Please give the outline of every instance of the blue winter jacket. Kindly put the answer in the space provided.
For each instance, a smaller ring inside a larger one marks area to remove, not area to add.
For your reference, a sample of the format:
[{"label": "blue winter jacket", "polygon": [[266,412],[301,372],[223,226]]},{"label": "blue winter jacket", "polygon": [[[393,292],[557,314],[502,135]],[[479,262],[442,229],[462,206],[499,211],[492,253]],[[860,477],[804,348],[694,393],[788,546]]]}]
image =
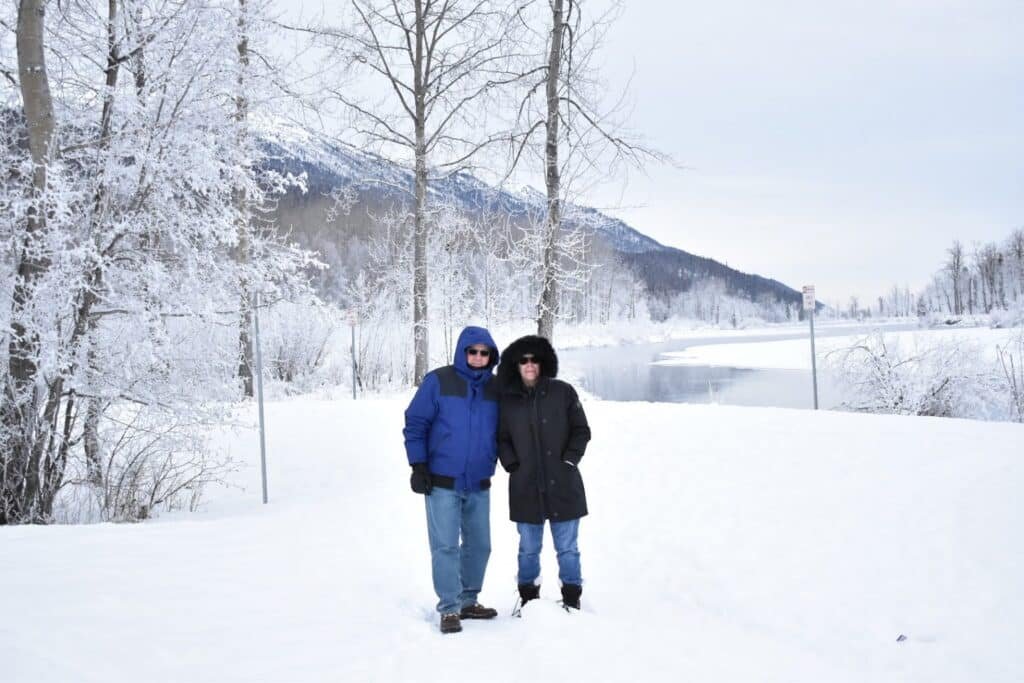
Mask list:
[{"label": "blue winter jacket", "polygon": [[[489,332],[483,328],[470,326],[461,331],[455,350],[453,365],[436,369],[427,374],[405,412],[405,427],[403,431],[409,465],[426,462],[431,474],[453,478],[455,491],[476,491],[489,486],[489,479],[494,475],[497,456],[496,441],[499,393],[492,371],[498,360],[498,349]],[[475,370],[466,361],[466,349],[475,344],[484,344],[491,349],[490,362],[486,368]]]}]

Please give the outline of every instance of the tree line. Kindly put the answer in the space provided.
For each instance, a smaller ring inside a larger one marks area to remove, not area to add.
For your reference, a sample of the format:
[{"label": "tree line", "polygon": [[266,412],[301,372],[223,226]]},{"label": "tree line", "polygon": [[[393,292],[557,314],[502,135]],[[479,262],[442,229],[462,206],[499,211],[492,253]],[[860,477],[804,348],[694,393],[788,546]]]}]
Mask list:
[{"label": "tree line", "polygon": [[866,301],[857,296],[851,296],[846,304],[833,304],[827,312],[834,317],[861,319],[871,317],[911,317],[946,316],[955,318],[965,316],[1010,314],[1024,307],[1024,229],[1017,229],[1001,242],[976,242],[969,248],[957,239],[945,251],[945,260],[924,287],[915,292],[907,285],[901,286],[894,284],[888,292]]},{"label": "tree line", "polygon": [[921,295],[921,309],[927,312],[940,312],[955,315],[987,314],[997,310],[1008,310],[1024,304],[1024,229],[1018,229],[1002,242],[975,243],[969,250],[958,239],[946,250],[946,261],[933,277],[932,281]]}]

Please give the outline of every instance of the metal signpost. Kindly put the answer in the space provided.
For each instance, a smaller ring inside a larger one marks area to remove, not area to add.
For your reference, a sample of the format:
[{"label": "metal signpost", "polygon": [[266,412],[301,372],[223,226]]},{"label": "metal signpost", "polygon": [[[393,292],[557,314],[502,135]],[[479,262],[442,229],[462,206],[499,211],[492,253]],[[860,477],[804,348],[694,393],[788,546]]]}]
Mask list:
[{"label": "metal signpost", "polygon": [[351,346],[352,368],[352,392],[353,400],[357,399],[357,371],[356,348],[356,327],[357,317],[355,311],[351,310],[347,312],[347,316],[351,332]]},{"label": "metal signpost", "polygon": [[814,325],[815,303],[816,301],[814,285],[803,286],[803,307],[804,311],[808,312],[810,324],[810,331],[811,351],[814,409],[818,410],[818,392],[816,366],[816,357],[815,342]]},{"label": "metal signpost", "polygon": [[266,463],[264,408],[262,361],[259,326],[259,315],[260,299],[257,292],[254,296],[253,314],[255,355],[256,365],[256,377],[258,404],[260,440],[262,486],[262,500],[265,505],[268,501],[267,472]]}]

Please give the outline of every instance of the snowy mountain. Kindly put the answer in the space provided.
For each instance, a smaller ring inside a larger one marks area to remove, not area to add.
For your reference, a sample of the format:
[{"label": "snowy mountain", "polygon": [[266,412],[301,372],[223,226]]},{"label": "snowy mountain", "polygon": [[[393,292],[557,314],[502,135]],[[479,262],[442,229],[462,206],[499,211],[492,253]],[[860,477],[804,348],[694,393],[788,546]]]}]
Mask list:
[{"label": "snowy mountain", "polygon": [[[275,170],[307,175],[308,191],[304,197],[296,193],[284,200],[280,224],[290,225],[303,246],[319,250],[330,264],[333,252],[345,251],[340,246],[346,238],[336,227],[324,230],[322,214],[332,192],[343,187],[355,188],[364,211],[355,211],[345,223],[353,233],[368,232],[371,226],[360,224],[360,215],[407,204],[412,200],[413,171],[370,152],[321,138],[290,126],[276,125],[263,133],[263,145],[269,157],[267,165]],[[767,299],[790,303],[800,302],[799,292],[775,280],[735,270],[718,261],[659,243],[621,220],[587,207],[574,207],[579,218],[603,246],[611,250],[638,275],[652,294],[665,297],[691,289],[695,285],[712,278],[722,281],[727,292],[751,300]],[[514,216],[543,213],[545,194],[529,187],[518,190],[497,189],[468,173],[458,173],[432,181],[429,190],[433,197],[452,203],[469,214],[497,210]]]}]

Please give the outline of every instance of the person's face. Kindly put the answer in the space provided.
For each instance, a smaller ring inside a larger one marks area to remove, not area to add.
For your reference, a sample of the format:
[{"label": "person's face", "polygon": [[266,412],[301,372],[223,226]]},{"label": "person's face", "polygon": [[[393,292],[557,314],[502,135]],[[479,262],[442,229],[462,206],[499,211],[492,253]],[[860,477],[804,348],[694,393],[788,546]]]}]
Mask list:
[{"label": "person's face", "polygon": [[519,370],[522,381],[526,385],[531,386],[536,382],[540,372],[539,362],[533,354],[524,354],[519,361]]},{"label": "person's face", "polygon": [[467,358],[467,362],[470,367],[477,369],[485,368],[489,364],[491,351],[485,344],[474,344],[466,349]]}]

